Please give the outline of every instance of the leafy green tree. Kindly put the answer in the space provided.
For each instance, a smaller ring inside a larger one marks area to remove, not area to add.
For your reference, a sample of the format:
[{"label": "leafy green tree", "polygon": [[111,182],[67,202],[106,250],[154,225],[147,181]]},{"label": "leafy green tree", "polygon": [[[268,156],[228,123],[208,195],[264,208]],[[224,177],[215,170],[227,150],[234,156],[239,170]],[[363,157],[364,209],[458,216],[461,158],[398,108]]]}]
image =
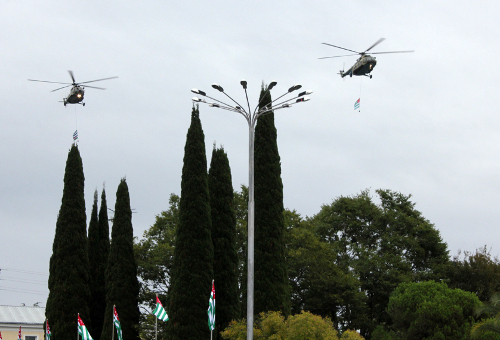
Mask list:
[{"label": "leafy green tree", "polygon": [[500,260],[496,257],[492,257],[486,246],[482,248],[477,249],[474,254],[467,251],[463,251],[463,259],[460,252],[455,256],[448,267],[447,273],[448,283],[450,287],[456,288],[475,293],[481,301],[487,301],[492,297],[495,292],[500,291]]},{"label": "leafy green tree", "polygon": [[92,210],[88,233],[88,252],[90,267],[90,290],[91,294],[90,305],[90,313],[92,325],[91,334],[98,340],[102,332],[103,323],[106,304],[105,275],[110,246],[108,217],[105,190],[103,189],[101,197],[101,206],[98,213],[98,194],[97,189],[94,194],[94,202]]},{"label": "leafy green tree", "polygon": [[[169,208],[156,216],[155,223],[147,230],[143,234],[143,238],[134,245],[134,251],[138,266],[138,276],[140,279],[140,286],[139,303],[152,311],[156,305],[156,293],[162,302],[165,302],[168,288],[170,281],[174,250],[175,233],[179,222],[179,203],[180,197],[172,193],[169,199]],[[141,314],[140,331],[141,339],[153,339],[156,317],[151,317],[150,313]],[[165,338],[167,323],[158,322],[158,338]]]},{"label": "leafy green tree", "polygon": [[[281,178],[281,168],[277,142],[277,133],[274,121],[274,112],[262,116],[258,119],[255,131],[254,175],[255,209],[255,240],[254,307],[255,314],[266,311],[281,311],[285,316],[289,315],[291,307],[290,291],[285,256],[284,233],[285,229],[283,211],[283,186]],[[271,103],[271,96],[267,88],[262,87],[258,106],[263,107]]]},{"label": "leafy green tree", "polygon": [[[254,328],[254,340],[338,340],[338,334],[334,327],[332,322],[327,318],[322,318],[309,312],[303,312],[289,317],[285,320],[281,312],[274,312],[260,313],[256,321]],[[231,322],[230,326],[222,332],[223,339],[232,340],[242,340],[246,339],[246,319]]]},{"label": "leafy green tree", "polygon": [[285,224],[287,228],[285,235],[287,254],[288,273],[292,290],[292,313],[298,313],[302,310],[307,310],[315,314],[330,318],[341,329],[360,328],[365,316],[365,296],[360,290],[360,282],[352,273],[344,272],[336,262],[336,249],[329,243],[322,241],[315,233],[315,227],[308,221],[304,221],[296,211],[285,210]]},{"label": "leafy green tree", "polygon": [[449,260],[447,246],[442,240],[437,229],[415,209],[415,204],[410,201],[410,196],[388,190],[376,190],[380,200],[380,206],[374,203],[367,190],[353,197],[339,197],[331,205],[323,206],[321,210],[311,221],[317,228],[317,232],[321,239],[333,245],[338,253],[336,263],[347,273],[353,273],[361,281],[361,291],[367,296],[367,316],[361,328],[361,334],[367,338],[377,324],[390,322],[386,310],[390,294],[401,282],[419,281],[433,279],[440,279],[443,271]]},{"label": "leafy green tree", "polygon": [[216,339],[220,338],[219,332],[227,327],[231,321],[239,316],[238,267],[238,257],[236,247],[236,218],[234,208],[234,196],[230,168],[228,158],[223,148],[216,149],[214,146],[208,177],[208,182],[210,197],[212,228],[212,239],[214,250],[214,259],[213,264],[217,306],[217,313],[215,329]]},{"label": "leafy green tree", "polygon": [[392,320],[392,329],[398,334],[398,339],[409,340],[434,339],[451,339],[464,340],[468,339],[475,310],[481,303],[475,294],[458,289],[451,289],[443,282],[426,281],[416,283],[412,282],[400,284],[391,295],[387,310]]},{"label": "leafy green tree", "polygon": [[90,298],[89,279],[89,262],[87,250],[87,237],[84,192],[84,177],[82,161],[78,148],[74,143],[69,151],[65,170],[63,196],[56,224],[56,228],[53,245],[53,251],[50,261],[48,286],[49,294],[46,305],[46,316],[49,321],[53,336],[61,340],[73,340],[76,332],[77,313],[90,328],[91,324],[88,302]]},{"label": "leafy green tree", "polygon": [[473,339],[486,340],[495,340],[500,339],[500,293],[495,293],[490,299],[489,303],[483,304],[477,307],[476,311],[476,315],[480,316],[485,315],[491,316],[490,317],[475,324],[472,329],[471,334]]},{"label": "leafy green tree", "polygon": [[174,253],[168,297],[167,309],[169,317],[167,335],[168,339],[202,339],[210,337],[207,312],[209,295],[213,278],[213,245],[211,235],[211,217],[207,175],[207,164],[205,150],[204,136],[200,120],[198,107],[193,107],[191,118],[191,124],[188,130],[185,148],[181,187],[181,195],[179,207],[179,224],[176,231]]},{"label": "leafy green tree", "polygon": [[101,340],[110,340],[114,331],[113,320],[113,306],[116,306],[122,328],[123,338],[130,340],[139,340],[138,327],[140,314],[138,304],[139,285],[137,277],[137,264],[134,256],[133,241],[132,211],[130,205],[130,199],[128,187],[125,179],[121,179],[116,194],[116,199],[111,238],[111,243],[106,272],[106,307],[103,328],[101,336]]}]

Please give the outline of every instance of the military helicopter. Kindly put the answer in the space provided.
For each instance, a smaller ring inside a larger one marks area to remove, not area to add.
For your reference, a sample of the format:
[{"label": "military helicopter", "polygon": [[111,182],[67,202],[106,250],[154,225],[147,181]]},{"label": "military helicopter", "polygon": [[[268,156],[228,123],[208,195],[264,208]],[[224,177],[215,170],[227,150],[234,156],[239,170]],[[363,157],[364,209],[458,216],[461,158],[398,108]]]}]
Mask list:
[{"label": "military helicopter", "polygon": [[[345,55],[326,57],[322,57],[318,59],[334,58],[348,56],[356,55],[360,55],[355,64],[350,68],[346,71],[342,70],[339,73],[343,79],[348,74],[351,78],[353,75],[360,76],[368,76],[371,80],[372,76],[371,73],[373,69],[377,63],[376,58],[371,56],[366,53],[379,44],[386,39],[385,38],[381,38],[367,49],[363,52],[359,52],[348,49],[330,44],[326,43],[321,43],[323,44],[356,53],[354,54]],[[405,51],[376,52],[370,53],[373,54],[403,53],[410,53],[415,51],[413,50],[409,50]]]},{"label": "military helicopter", "polygon": [[[56,89],[51,91],[52,92],[68,87],[72,86],[69,95],[63,99],[64,107],[68,104],[81,104],[85,107],[85,103],[83,103],[85,88],[80,84],[85,84],[93,82],[101,81],[111,79],[118,78],[117,76],[106,78],[89,81],[77,83],[76,82],[72,71],[68,71],[73,82],[71,83],[67,83],[57,82],[38,80],[28,79],[29,81],[33,81],[50,83],[61,84],[65,84],[65,86]],[[106,89],[98,87],[85,85],[85,87],[103,90]]]}]

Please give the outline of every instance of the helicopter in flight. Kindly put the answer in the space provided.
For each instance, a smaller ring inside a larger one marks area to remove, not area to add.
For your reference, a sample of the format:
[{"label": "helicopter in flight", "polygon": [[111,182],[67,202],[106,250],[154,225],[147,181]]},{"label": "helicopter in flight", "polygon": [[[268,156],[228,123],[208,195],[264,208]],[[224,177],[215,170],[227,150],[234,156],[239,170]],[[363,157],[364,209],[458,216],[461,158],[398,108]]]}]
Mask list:
[{"label": "helicopter in flight", "polygon": [[[326,57],[322,57],[318,59],[322,59],[342,57],[348,56],[360,55],[354,65],[346,71],[342,70],[339,73],[341,76],[343,78],[349,75],[351,78],[353,75],[360,76],[368,76],[371,80],[372,76],[371,73],[377,63],[376,58],[371,56],[366,53],[386,39],[385,38],[381,38],[367,49],[363,52],[359,52],[345,48],[326,43],[321,43],[323,44],[344,50],[356,53],[354,54],[345,55]],[[375,52],[371,53],[372,54],[406,53],[414,52],[414,50],[408,50],[406,51]]]},{"label": "helicopter in flight", "polygon": [[56,89],[51,91],[52,92],[57,91],[64,88],[71,87],[69,95],[63,99],[64,107],[68,104],[81,104],[85,107],[85,103],[82,102],[84,98],[85,88],[86,87],[95,89],[105,90],[105,88],[98,87],[85,85],[86,86],[82,86],[82,84],[118,78],[117,76],[106,78],[89,81],[82,82],[78,83],[75,80],[74,75],[72,71],[68,71],[73,82],[71,83],[56,82],[39,80],[27,79],[30,81],[44,82],[48,83],[61,84],[65,84],[65,86]]}]

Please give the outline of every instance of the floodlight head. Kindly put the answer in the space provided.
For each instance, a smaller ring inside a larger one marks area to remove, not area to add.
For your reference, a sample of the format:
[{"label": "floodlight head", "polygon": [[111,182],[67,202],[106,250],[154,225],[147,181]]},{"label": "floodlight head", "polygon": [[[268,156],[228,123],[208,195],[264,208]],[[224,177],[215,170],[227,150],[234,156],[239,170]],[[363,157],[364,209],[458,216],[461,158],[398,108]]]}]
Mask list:
[{"label": "floodlight head", "polygon": [[283,103],[282,108],[289,108],[290,106],[290,104],[284,104]]},{"label": "floodlight head", "polygon": [[197,102],[201,102],[201,99],[197,97],[193,97],[192,100],[192,101]]},{"label": "floodlight head", "polygon": [[288,92],[292,92],[301,88],[303,86],[299,84],[297,84],[289,88]]},{"label": "floodlight head", "polygon": [[277,82],[273,80],[273,82],[272,80],[268,87],[268,90],[270,90],[275,86],[277,85]]},{"label": "floodlight head", "polygon": [[196,94],[203,95],[201,96],[206,96],[206,93],[203,91],[197,89],[193,89],[190,91]]},{"label": "floodlight head", "polygon": [[304,91],[300,93],[299,93],[298,97],[303,97],[301,96],[307,95],[313,93],[311,90],[306,90],[308,91]]},{"label": "floodlight head", "polygon": [[244,89],[247,89],[247,81],[243,79],[243,80],[240,81],[240,83]]},{"label": "floodlight head", "polygon": [[215,83],[211,85],[213,86],[212,87],[217,90],[221,92],[224,92],[224,89],[219,85]]},{"label": "floodlight head", "polygon": [[215,103],[210,103],[209,106],[211,107],[215,107],[219,108],[221,106],[219,104]]},{"label": "floodlight head", "polygon": [[308,97],[303,97],[298,99],[297,98],[296,103],[308,101],[311,99]]}]

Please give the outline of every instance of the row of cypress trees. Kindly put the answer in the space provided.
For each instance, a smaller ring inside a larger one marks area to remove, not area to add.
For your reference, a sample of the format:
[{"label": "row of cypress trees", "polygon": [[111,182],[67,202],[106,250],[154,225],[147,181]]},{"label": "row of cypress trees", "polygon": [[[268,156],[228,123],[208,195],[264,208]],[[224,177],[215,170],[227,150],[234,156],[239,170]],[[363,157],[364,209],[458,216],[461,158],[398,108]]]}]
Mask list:
[{"label": "row of cypress trees", "polygon": [[[235,243],[236,237],[236,221],[234,209],[232,180],[228,159],[223,148],[218,149],[214,146],[208,175],[204,138],[198,106],[192,108],[191,123],[187,135],[183,164],[179,210],[180,220],[176,231],[174,254],[167,305],[169,317],[166,335],[168,340],[189,339],[209,339],[210,333],[207,323],[207,310],[211,281],[215,279],[216,303],[216,327],[213,338],[220,339],[220,331],[227,327],[230,321],[243,315],[240,300],[246,305],[246,291],[238,289],[238,261]],[[255,131],[255,286],[254,313],[280,311],[286,316],[290,314],[291,302],[287,271],[285,263],[283,205],[283,187],[281,179],[281,167],[277,144],[277,134],[274,122],[274,114],[270,113],[259,118]],[[261,108],[271,102],[270,92],[263,86],[259,100]]]},{"label": "row of cypress trees", "polygon": [[110,242],[105,189],[102,193],[100,210],[97,214],[97,190],[95,194],[87,238],[84,192],[84,177],[82,159],[77,145],[73,144],[69,152],[65,170],[63,196],[57,221],[52,253],[49,269],[49,294],[46,305],[46,316],[49,321],[52,335],[56,340],[73,340],[77,331],[77,315],[78,313],[95,339],[109,340],[112,336],[112,309],[115,304],[122,323],[123,336],[127,339],[139,340],[137,327],[139,320],[137,267],[133,252],[133,234],[129,193],[126,180],[122,179],[118,187],[116,195],[115,213]]}]

